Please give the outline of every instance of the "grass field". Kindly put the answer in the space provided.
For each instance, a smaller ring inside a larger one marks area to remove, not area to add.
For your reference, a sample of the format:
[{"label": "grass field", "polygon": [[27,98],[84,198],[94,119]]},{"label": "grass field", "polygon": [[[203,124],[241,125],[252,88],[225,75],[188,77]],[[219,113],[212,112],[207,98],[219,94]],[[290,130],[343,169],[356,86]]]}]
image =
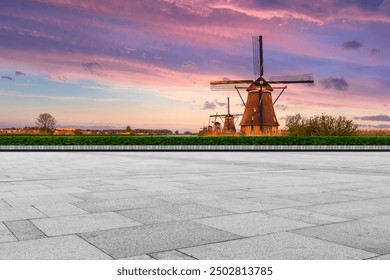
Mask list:
[{"label": "grass field", "polygon": [[390,145],[390,136],[311,136],[307,137],[295,136],[279,136],[257,137],[239,137],[241,136],[231,137],[227,136],[223,137],[205,137],[191,136],[187,137],[179,136],[61,136],[15,135],[0,135],[0,145]]}]

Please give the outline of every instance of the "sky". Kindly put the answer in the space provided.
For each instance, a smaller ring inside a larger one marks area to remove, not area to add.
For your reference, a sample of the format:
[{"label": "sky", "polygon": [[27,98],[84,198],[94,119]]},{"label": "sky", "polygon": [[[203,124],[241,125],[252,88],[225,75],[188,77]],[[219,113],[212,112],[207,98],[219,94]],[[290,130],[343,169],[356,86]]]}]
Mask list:
[{"label": "sky", "polygon": [[[390,0],[319,0],[315,1],[285,0],[97,0],[1,0],[0,22],[0,127],[17,127],[34,126],[36,117],[41,113],[50,113],[56,118],[58,127],[97,128],[101,127],[124,128],[129,125],[133,128],[162,128],[181,131],[197,131],[209,122],[209,115],[227,113],[226,102],[230,96],[231,113],[242,113],[244,109],[236,92],[210,91],[210,80],[235,79],[254,79],[252,60],[252,36],[262,35],[264,48],[264,76],[314,73],[315,85],[290,84],[275,105],[276,114],[282,129],[287,115],[300,114],[307,117],[324,114],[341,115],[351,119],[362,128],[390,128]],[[274,90],[273,97],[277,96],[280,90]],[[241,94],[246,98],[244,89]]]}]

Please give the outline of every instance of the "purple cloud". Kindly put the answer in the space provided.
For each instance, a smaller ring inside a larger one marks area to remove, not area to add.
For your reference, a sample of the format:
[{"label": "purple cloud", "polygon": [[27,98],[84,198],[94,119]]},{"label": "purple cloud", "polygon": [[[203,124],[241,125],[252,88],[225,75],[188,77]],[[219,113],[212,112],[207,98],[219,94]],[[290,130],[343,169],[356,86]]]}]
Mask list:
[{"label": "purple cloud", "polygon": [[81,65],[84,69],[86,71],[90,73],[96,74],[98,70],[102,68],[100,64],[96,62],[89,62],[87,63],[81,63]]},{"label": "purple cloud", "polygon": [[355,40],[351,41],[347,41],[342,44],[342,48],[345,50],[355,50],[359,49],[363,46],[362,43],[359,42]]},{"label": "purple cloud", "polygon": [[204,106],[203,104],[202,110],[211,110],[216,108],[216,104],[213,102],[205,101]]},{"label": "purple cloud", "polygon": [[320,80],[319,82],[323,89],[335,89],[340,91],[344,91],[348,90],[349,86],[349,85],[345,79],[343,78],[326,78],[328,79]]},{"label": "purple cloud", "polygon": [[381,51],[379,48],[372,48],[370,51],[371,55],[375,55],[374,56],[379,54]]},{"label": "purple cloud", "polygon": [[17,76],[25,76],[25,73],[24,73],[20,71],[16,71],[15,74]]},{"label": "purple cloud", "polygon": [[353,118],[356,119],[368,121],[377,121],[390,122],[390,116],[386,115],[374,115],[370,116],[366,116],[358,117]]},{"label": "purple cloud", "polygon": [[11,81],[15,81],[15,78],[8,76],[1,76],[2,79],[6,79]]}]

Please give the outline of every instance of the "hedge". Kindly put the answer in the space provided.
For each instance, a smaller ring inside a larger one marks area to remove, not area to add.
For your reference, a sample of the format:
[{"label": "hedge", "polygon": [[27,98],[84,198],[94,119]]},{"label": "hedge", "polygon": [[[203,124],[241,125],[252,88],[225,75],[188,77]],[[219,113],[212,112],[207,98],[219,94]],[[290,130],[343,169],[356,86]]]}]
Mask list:
[{"label": "hedge", "polygon": [[174,136],[54,136],[20,135],[0,135],[0,145],[390,145],[390,136],[309,136],[305,137],[299,136],[278,136],[256,137],[244,137],[240,136],[234,137],[228,136],[224,137]]}]

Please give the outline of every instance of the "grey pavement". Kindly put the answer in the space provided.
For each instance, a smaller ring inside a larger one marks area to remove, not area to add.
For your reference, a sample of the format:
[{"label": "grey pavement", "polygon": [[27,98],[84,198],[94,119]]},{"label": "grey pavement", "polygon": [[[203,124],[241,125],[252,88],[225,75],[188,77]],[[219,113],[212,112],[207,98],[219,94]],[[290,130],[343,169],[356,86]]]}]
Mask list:
[{"label": "grey pavement", "polygon": [[390,260],[390,153],[386,152],[158,152],[53,152],[0,152],[0,259],[114,259],[143,260],[244,259],[320,259],[355,259]]}]

